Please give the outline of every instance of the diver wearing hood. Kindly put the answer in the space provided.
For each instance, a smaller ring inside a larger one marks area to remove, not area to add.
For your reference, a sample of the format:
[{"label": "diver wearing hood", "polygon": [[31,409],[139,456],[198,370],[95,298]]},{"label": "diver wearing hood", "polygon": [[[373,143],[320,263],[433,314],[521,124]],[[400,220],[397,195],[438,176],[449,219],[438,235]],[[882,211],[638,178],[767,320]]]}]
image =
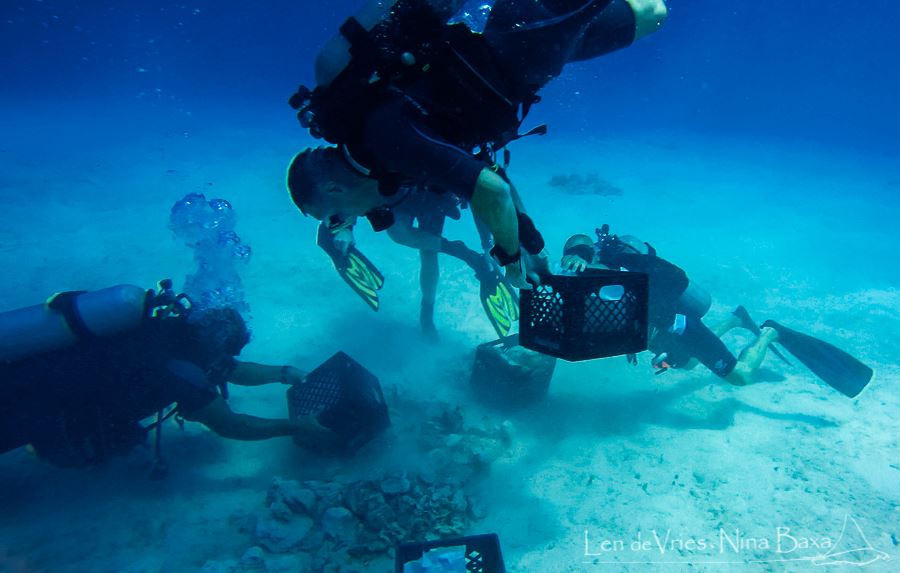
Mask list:
[{"label": "diver wearing hood", "polygon": [[[30,444],[37,455],[60,466],[75,467],[98,464],[114,456],[127,454],[134,446],[145,442],[149,431],[170,415],[202,423],[222,437],[240,440],[261,440],[281,436],[293,437],[298,444],[306,446],[327,445],[330,433],[311,420],[266,419],[233,412],[226,404],[228,382],[249,387],[274,382],[292,384],[302,381],[305,374],[291,366],[256,364],[235,359],[251,338],[241,314],[232,308],[190,309],[186,298],[170,299],[161,307],[150,290],[145,299],[138,286],[118,287],[118,292],[128,288],[138,293],[128,310],[123,305],[103,307],[94,304],[86,315],[87,304],[77,304],[81,292],[56,295],[48,304],[0,314],[0,330],[7,334],[12,328],[28,335],[29,323],[45,330],[43,340],[55,335],[47,328],[60,325],[57,318],[61,314],[77,335],[45,349],[32,348],[23,356],[0,362],[0,453]],[[125,310],[137,318],[119,332],[92,333],[90,325],[125,323],[114,315]],[[140,422],[156,413],[157,422],[146,428]]]},{"label": "diver wearing hood", "polygon": [[483,33],[475,33],[462,23],[448,24],[447,19],[465,3],[456,1],[398,0],[394,2],[372,2],[341,26],[340,33],[324,47],[316,61],[316,89],[300,88],[290,102],[311,134],[336,144],[296,154],[288,170],[287,185],[296,207],[340,232],[354,217],[366,215],[378,231],[391,225],[391,209],[404,199],[399,189],[413,187],[444,189],[467,201],[494,236],[493,253],[514,287],[527,287],[524,257],[542,273],[547,267],[543,241],[504,171],[508,160],[502,150],[510,142],[522,136],[518,129],[531,106],[539,100],[537,92],[569,62],[594,57],[625,46],[661,25],[667,12],[662,0],[597,0],[581,2],[500,0],[495,3]]}]

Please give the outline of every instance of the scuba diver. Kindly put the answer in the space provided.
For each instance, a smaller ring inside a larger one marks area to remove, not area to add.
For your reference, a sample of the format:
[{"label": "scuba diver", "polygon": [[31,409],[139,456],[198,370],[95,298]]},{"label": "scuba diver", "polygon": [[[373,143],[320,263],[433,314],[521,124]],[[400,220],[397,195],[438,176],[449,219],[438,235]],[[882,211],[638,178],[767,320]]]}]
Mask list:
[{"label": "scuba diver", "polygon": [[[235,358],[251,338],[242,316],[233,307],[194,309],[186,295],[175,295],[170,281],[161,281],[159,293],[132,285],[120,285],[90,292],[68,292],[55,295],[46,303],[0,314],[0,384],[5,398],[0,403],[0,454],[29,444],[38,456],[62,467],[77,467],[99,464],[114,456],[127,454],[133,447],[144,442],[151,429],[156,432],[156,460],[152,474],[158,478],[165,474],[159,443],[162,422],[169,416],[201,423],[222,437],[239,440],[262,440],[282,436],[293,437],[296,444],[313,449],[330,446],[331,434],[311,417],[293,419],[270,419],[232,412],[227,403],[227,382],[250,387],[269,383],[302,384],[306,375],[295,367],[239,361]],[[156,413],[156,422],[144,428],[140,422]]]},{"label": "scuba diver", "polygon": [[507,175],[509,157],[505,145],[525,135],[545,133],[543,125],[523,135],[518,131],[531,106],[539,100],[538,91],[570,62],[588,59],[619,49],[660,28],[667,15],[663,0],[496,0],[481,32],[472,31],[465,23],[448,23],[465,2],[457,0],[371,0],[357,15],[348,19],[320,52],[315,67],[317,86],[312,90],[302,86],[289,100],[304,127],[333,145],[303,151],[294,157],[287,172],[287,188],[300,211],[323,222],[335,235],[352,224],[353,218],[366,215],[376,232],[392,226],[395,211],[408,197],[410,188],[444,189],[465,200],[494,237],[491,254],[504,269],[507,280],[514,288],[528,288],[527,277],[534,281],[549,268],[544,242]]},{"label": "scuba diver", "polygon": [[[422,295],[419,319],[422,333],[427,341],[437,342],[439,337],[434,320],[434,308],[439,278],[438,254],[446,254],[462,261],[473,271],[480,286],[479,297],[487,317],[499,337],[506,336],[518,317],[518,297],[508,284],[494,261],[486,254],[490,247],[489,233],[476,217],[474,220],[481,240],[483,252],[473,251],[461,240],[449,240],[442,235],[447,218],[459,221],[464,204],[452,192],[436,193],[422,191],[414,193],[394,210],[395,222],[386,232],[395,243],[418,250],[420,257],[420,287]],[[349,226],[336,233],[331,233],[324,222],[318,226],[317,243],[331,258],[335,268],[348,285],[376,312],[380,306],[379,293],[385,279],[372,262],[356,248],[353,227]]]},{"label": "scuba diver", "polygon": [[[744,307],[739,305],[724,322],[710,328],[701,320],[711,306],[711,296],[690,279],[682,269],[659,256],[651,245],[633,236],[610,234],[608,224],[596,230],[597,240],[583,234],[572,235],[565,244],[560,265],[562,270],[579,273],[591,268],[621,270],[646,273],[649,278],[649,349],[655,354],[652,363],[659,374],[670,368],[693,368],[698,362],[733,385],[745,386],[764,360],[768,349],[790,364],[773,343],[778,342],[822,380],[845,395],[855,397],[867,386],[874,374],[873,370],[848,354],[826,342],[793,330],[769,319],[759,328]],[[738,326],[751,331],[757,338],[735,358],[719,338]],[[636,358],[630,355],[629,360],[636,364]]]}]

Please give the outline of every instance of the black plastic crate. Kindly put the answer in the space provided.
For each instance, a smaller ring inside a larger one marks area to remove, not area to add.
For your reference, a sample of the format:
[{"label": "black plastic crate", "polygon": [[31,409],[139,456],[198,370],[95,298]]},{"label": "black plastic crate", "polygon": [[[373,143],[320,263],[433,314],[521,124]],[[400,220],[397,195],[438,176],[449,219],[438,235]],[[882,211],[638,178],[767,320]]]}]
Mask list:
[{"label": "black plastic crate", "polygon": [[649,288],[647,275],[643,273],[591,269],[575,276],[553,275],[542,279],[542,284],[533,289],[520,291],[520,322],[519,343],[526,348],[570,361],[586,360],[640,352],[647,349],[648,326],[647,321]]},{"label": "black plastic crate", "polygon": [[518,342],[518,334],[478,345],[476,352],[470,379],[470,384],[480,400],[497,407],[515,407],[527,405],[543,399],[548,391],[556,363],[556,358],[525,349]]},{"label": "black plastic crate", "polygon": [[338,352],[306,376],[305,382],[293,386],[287,390],[289,415],[293,419],[301,416],[314,415],[319,423],[335,432],[348,449],[356,449],[391,425],[388,410],[378,378],[345,353]]},{"label": "black plastic crate", "polygon": [[436,549],[465,548],[465,572],[470,573],[506,573],[498,534],[483,534],[471,536],[433,541],[401,544],[397,549],[394,573],[404,573],[404,566],[419,561],[428,552]]}]

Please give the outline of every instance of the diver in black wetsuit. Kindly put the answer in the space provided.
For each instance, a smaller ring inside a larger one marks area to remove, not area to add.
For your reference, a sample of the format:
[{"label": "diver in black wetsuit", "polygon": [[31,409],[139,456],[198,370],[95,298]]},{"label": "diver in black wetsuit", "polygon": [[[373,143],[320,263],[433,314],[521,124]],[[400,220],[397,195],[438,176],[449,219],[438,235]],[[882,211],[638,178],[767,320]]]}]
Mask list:
[{"label": "diver in black wetsuit", "polygon": [[[568,271],[581,272],[588,268],[603,268],[646,273],[649,278],[649,299],[648,320],[650,327],[650,350],[656,353],[652,364],[662,371],[669,368],[692,368],[698,361],[718,376],[735,385],[745,385],[751,375],[762,363],[769,345],[777,339],[777,333],[771,328],[759,329],[741,305],[723,323],[710,328],[701,320],[711,306],[711,295],[690,280],[682,269],[657,255],[655,249],[649,244],[629,235],[609,235],[609,227],[605,224],[597,233],[597,242],[582,234],[571,236],[564,247],[561,269]],[[719,338],[735,327],[743,327],[757,334],[757,339],[737,359]]]},{"label": "diver in black wetsuit", "polygon": [[[871,368],[846,352],[825,341],[797,331],[769,319],[758,327],[743,306],[738,306],[723,323],[709,328],[701,320],[712,304],[709,294],[690,280],[682,269],[658,256],[651,245],[632,236],[611,235],[607,224],[597,232],[597,242],[586,235],[573,235],[565,244],[561,267],[565,271],[582,272],[591,267],[647,273],[649,280],[649,300],[650,350],[656,353],[652,364],[662,372],[669,368],[692,368],[698,361],[731,384],[745,386],[762,363],[769,349],[786,363],[791,364],[773,343],[777,342],[826,384],[848,397],[855,398],[868,386],[875,374]],[[756,334],[756,339],[735,358],[719,338],[737,326]]]},{"label": "diver in black wetsuit", "polygon": [[0,361],[0,454],[30,444],[39,456],[59,466],[72,467],[101,464],[114,456],[127,454],[133,447],[145,441],[149,429],[139,422],[156,413],[162,419],[162,411],[174,405],[179,416],[186,420],[200,422],[222,437],[240,440],[262,440],[281,436],[292,437],[298,445],[314,448],[332,446],[332,434],[309,416],[296,419],[269,419],[233,412],[225,400],[227,382],[245,386],[256,386],[271,383],[295,384],[303,381],[305,374],[293,366],[265,365],[235,359],[249,339],[249,332],[239,312],[229,308],[191,311],[190,316],[146,318],[132,330],[108,336],[86,335],[70,346],[39,352],[10,361]]},{"label": "diver in black wetsuit", "polygon": [[[667,14],[662,0],[547,0],[543,1],[497,0],[482,34],[475,33],[462,24],[446,24],[464,2],[450,1],[398,0],[394,2],[372,2],[341,27],[341,33],[327,44],[316,61],[316,90],[301,89],[291,100],[304,126],[337,146],[303,151],[292,160],[286,180],[294,202],[301,211],[325,222],[335,234],[352,226],[358,216],[366,215],[377,231],[392,224],[391,210],[406,198],[401,190],[413,186],[444,188],[465,200],[494,235],[493,255],[503,267],[512,286],[527,287],[526,272],[547,270],[544,242],[507,177],[498,155],[508,142],[520,137],[518,129],[530,106],[539,100],[536,93],[570,62],[595,57],[627,45],[660,27]],[[522,262],[523,249],[530,262]]]}]

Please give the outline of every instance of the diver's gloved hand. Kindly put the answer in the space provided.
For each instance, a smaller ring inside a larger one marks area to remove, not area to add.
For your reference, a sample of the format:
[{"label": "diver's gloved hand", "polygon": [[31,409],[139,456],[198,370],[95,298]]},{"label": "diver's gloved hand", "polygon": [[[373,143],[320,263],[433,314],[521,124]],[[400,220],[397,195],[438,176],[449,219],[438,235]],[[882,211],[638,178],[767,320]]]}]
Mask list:
[{"label": "diver's gloved hand", "polygon": [[583,272],[587,267],[588,262],[579,256],[574,254],[564,255],[560,264],[562,271]]},{"label": "diver's gloved hand", "polygon": [[333,236],[333,242],[336,248],[340,251],[342,255],[346,255],[350,248],[355,245],[355,240],[351,226],[338,230]]}]

